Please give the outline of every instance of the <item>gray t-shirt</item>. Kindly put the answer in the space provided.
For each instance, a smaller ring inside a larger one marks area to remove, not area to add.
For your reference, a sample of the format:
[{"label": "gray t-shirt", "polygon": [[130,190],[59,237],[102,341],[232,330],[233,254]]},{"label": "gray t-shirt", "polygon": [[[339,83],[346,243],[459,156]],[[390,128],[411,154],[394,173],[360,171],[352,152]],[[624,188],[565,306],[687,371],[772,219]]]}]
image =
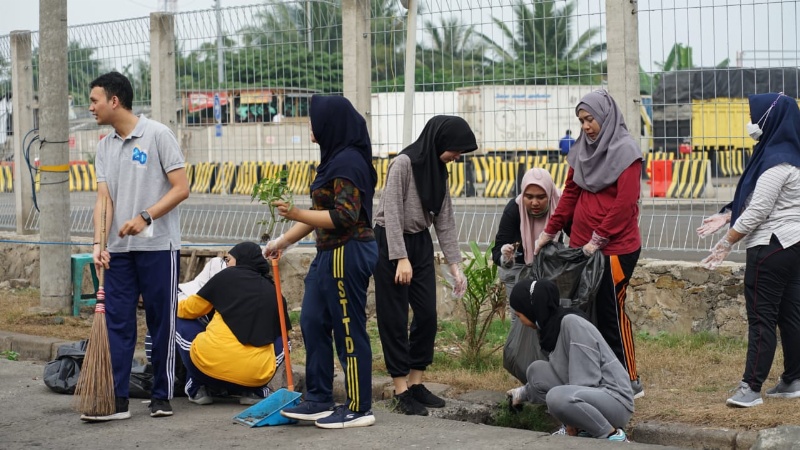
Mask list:
[{"label": "gray t-shirt", "polygon": [[441,250],[449,264],[462,262],[458,241],[458,237],[449,189],[446,189],[440,213],[435,216],[426,212],[419,197],[413,174],[411,160],[407,155],[401,154],[392,160],[387,171],[386,184],[374,217],[375,224],[384,227],[386,230],[389,259],[394,260],[407,257],[403,234],[411,234],[420,232],[434,226]]},{"label": "gray t-shirt", "polygon": [[132,133],[124,139],[114,132],[104,137],[98,144],[95,162],[97,183],[106,183],[113,203],[113,222],[107,230],[109,252],[176,250],[180,248],[180,213],[177,207],[152,222],[152,237],[130,236],[119,238],[117,234],[122,225],[159,201],[172,187],[167,177],[167,173],[185,166],[183,156],[175,137],[169,128],[159,122],[148,119],[141,115]]}]

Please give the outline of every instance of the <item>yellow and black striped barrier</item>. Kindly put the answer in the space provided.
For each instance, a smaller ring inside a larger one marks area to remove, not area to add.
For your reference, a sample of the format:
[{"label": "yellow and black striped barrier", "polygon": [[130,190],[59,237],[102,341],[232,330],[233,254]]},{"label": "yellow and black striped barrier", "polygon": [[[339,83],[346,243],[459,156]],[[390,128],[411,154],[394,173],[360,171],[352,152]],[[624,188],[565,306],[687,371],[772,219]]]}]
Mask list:
[{"label": "yellow and black striped barrier", "polygon": [[193,193],[209,193],[211,189],[219,164],[217,163],[203,162],[195,165],[195,174],[194,181],[191,186],[190,191]]},{"label": "yellow and black striped barrier", "polygon": [[373,158],[372,162],[377,175],[376,191],[380,191],[384,189],[386,183],[386,179],[388,171],[388,166],[391,158]]},{"label": "yellow and black striped barrier", "polygon": [[13,192],[13,170],[12,166],[7,164],[3,164],[0,168],[0,192],[4,192],[8,193]]},{"label": "yellow and black striped barrier", "polygon": [[666,193],[666,197],[673,198],[701,198],[708,183],[709,160],[675,160],[672,165],[672,181]]},{"label": "yellow and black striped barrier", "polygon": [[460,197],[464,191],[465,185],[465,162],[453,162],[448,164],[447,163],[448,178],[450,197]]},{"label": "yellow and black striped barrier", "polygon": [[217,167],[217,172],[211,189],[211,193],[216,194],[226,193],[225,194],[231,193],[231,186],[234,186],[236,171],[236,165],[232,162],[225,162],[218,166]]}]

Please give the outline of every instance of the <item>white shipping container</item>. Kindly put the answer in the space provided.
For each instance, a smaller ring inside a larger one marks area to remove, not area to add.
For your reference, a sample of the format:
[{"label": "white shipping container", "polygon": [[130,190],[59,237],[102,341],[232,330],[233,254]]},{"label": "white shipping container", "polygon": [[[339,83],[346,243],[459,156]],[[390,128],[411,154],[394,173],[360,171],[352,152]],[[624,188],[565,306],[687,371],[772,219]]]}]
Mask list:
[{"label": "white shipping container", "polygon": [[558,148],[558,141],[569,128],[574,138],[580,134],[580,125],[575,114],[575,107],[582,96],[601,87],[580,85],[552,86],[507,86],[485,85],[458,89],[459,114],[469,122],[475,133],[481,152],[497,151],[554,150]]}]

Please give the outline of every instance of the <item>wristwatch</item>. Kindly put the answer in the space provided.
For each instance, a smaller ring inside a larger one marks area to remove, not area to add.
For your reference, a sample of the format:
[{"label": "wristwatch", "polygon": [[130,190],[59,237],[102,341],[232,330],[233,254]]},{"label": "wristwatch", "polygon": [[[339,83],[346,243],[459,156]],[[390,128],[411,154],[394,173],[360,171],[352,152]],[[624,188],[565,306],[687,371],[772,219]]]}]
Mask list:
[{"label": "wristwatch", "polygon": [[145,210],[140,211],[140,215],[146,223],[148,226],[152,224],[152,220],[153,220],[149,213]]}]

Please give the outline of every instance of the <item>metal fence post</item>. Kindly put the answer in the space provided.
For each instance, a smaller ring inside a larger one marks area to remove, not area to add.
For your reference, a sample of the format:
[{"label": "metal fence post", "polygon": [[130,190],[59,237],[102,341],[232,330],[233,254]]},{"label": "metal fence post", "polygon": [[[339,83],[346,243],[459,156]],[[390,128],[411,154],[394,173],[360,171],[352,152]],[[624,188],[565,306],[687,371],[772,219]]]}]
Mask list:
[{"label": "metal fence post", "polygon": [[39,205],[41,209],[40,220],[40,235],[43,242],[54,243],[50,249],[40,245],[40,305],[46,310],[67,311],[71,305],[71,246],[67,244],[71,239],[71,225],[69,192],[68,101],[67,54],[68,44],[67,17],[67,0],[40,0],[40,50],[39,54],[40,80],[39,88],[40,92],[40,186]]}]

